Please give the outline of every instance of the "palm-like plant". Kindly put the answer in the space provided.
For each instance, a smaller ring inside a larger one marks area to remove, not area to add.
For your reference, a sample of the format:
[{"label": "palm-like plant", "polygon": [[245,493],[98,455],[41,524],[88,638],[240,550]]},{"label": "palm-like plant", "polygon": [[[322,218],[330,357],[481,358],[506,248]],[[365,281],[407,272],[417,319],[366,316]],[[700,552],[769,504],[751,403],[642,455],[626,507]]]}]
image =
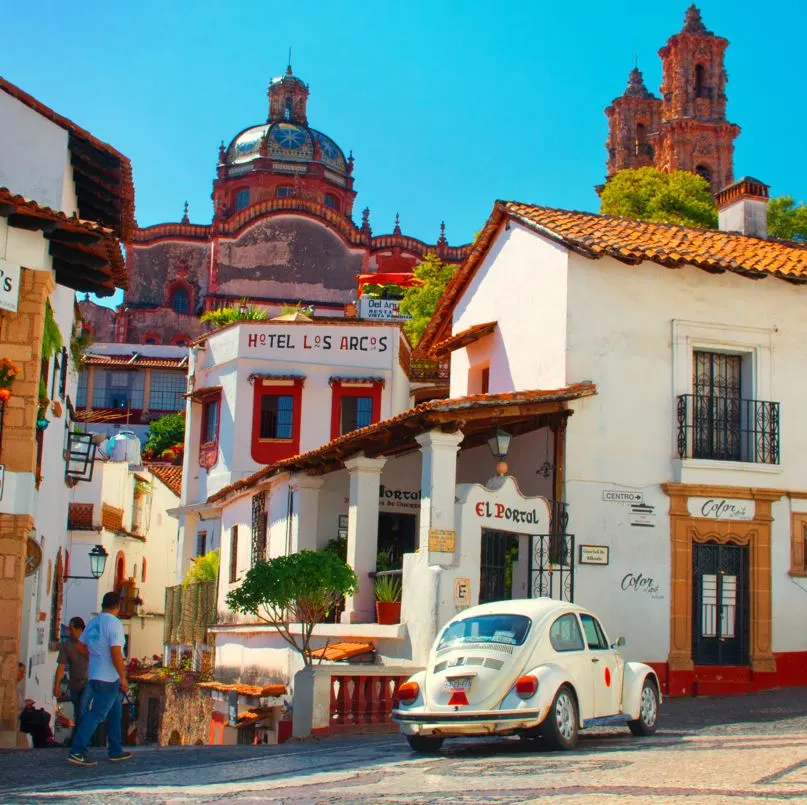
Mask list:
[{"label": "palm-like plant", "polygon": [[192,565],[187,571],[183,580],[183,586],[186,587],[192,584],[197,584],[208,581],[216,581],[218,577],[220,564],[220,554],[218,548],[194,559]]},{"label": "palm-like plant", "polygon": [[267,319],[267,313],[265,309],[247,304],[247,299],[242,299],[240,303],[207,311],[201,315],[200,320],[201,322],[213,324],[217,329],[239,321],[258,321]]}]

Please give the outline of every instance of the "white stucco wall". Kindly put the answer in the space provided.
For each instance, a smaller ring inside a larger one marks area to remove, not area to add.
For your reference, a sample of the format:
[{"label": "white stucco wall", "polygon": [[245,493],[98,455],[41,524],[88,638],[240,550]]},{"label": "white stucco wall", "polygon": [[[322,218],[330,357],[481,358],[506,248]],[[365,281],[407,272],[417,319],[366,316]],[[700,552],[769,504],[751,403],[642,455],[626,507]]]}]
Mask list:
[{"label": "white stucco wall", "polygon": [[517,390],[561,388],[566,385],[566,323],[567,285],[566,272],[567,250],[549,241],[540,239],[520,225],[511,222],[509,230],[502,229],[458,303],[453,314],[452,333],[457,334],[474,325],[496,321],[497,326],[492,335],[475,345],[453,352],[451,363],[451,397],[457,397],[469,393],[468,380],[470,367],[489,362],[489,391],[493,393]]},{"label": "white stucco wall", "polygon": [[[589,378],[597,384],[598,396],[574,403],[567,433],[567,494],[570,516],[569,531],[576,535],[577,544],[603,544],[612,548],[609,567],[577,566],[576,599],[602,613],[609,632],[626,634],[628,655],[661,662],[668,652],[670,564],[668,501],[659,485],[666,481],[807,490],[807,467],[801,459],[807,446],[807,430],[799,418],[807,388],[803,368],[807,354],[806,289],[772,278],[754,282],[731,273],[715,275],[693,268],[670,270],[651,264],[629,267],[609,258],[596,261],[570,255],[567,365],[570,383]],[[741,462],[679,461],[675,449],[677,395],[691,391],[691,372],[685,360],[694,348],[748,352],[753,376],[743,396],[781,402],[781,464],[777,466]],[[798,636],[798,613],[806,601],[803,587],[787,575],[790,559],[789,504],[786,500],[774,505],[773,547],[774,651],[807,649],[807,640]],[[628,504],[604,502],[602,492],[611,489],[639,491],[653,512],[638,518]],[[627,573],[654,579],[654,592],[621,588]],[[647,616],[636,619],[637,606]],[[651,527],[632,524],[644,520]]]},{"label": "white stucco wall", "polygon": [[[400,327],[364,325],[358,323],[354,326],[332,326],[296,324],[243,325],[224,330],[209,337],[203,349],[196,349],[193,365],[193,389],[222,386],[219,432],[219,459],[209,472],[198,466],[198,443],[202,405],[190,405],[186,441],[185,465],[188,482],[185,502],[200,502],[223,487],[257,470],[261,466],[251,456],[254,388],[248,377],[253,374],[305,376],[302,394],[300,452],[313,449],[331,440],[331,377],[381,377],[384,382],[381,397],[380,418],[384,419],[402,410],[408,400],[408,382],[399,361]],[[361,348],[353,348],[352,339],[361,339]]]},{"label": "white stucco wall", "polygon": [[0,129],[0,185],[43,205],[62,210],[70,216],[75,210],[75,200],[71,169],[68,159],[68,132],[0,89],[0,119],[4,122]]}]

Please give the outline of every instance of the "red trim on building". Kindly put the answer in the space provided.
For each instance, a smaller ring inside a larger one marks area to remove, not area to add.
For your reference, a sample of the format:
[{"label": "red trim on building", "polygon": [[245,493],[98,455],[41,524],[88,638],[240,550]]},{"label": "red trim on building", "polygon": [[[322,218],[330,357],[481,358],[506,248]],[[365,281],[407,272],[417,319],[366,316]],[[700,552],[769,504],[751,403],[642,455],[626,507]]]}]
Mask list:
[{"label": "red trim on building", "polygon": [[663,662],[647,662],[657,673],[662,689],[662,693],[670,697],[706,695],[725,695],[749,693],[781,687],[807,686],[807,651],[799,652],[773,652],[777,670],[773,673],[753,671],[749,666],[696,666],[690,671],[670,671],[667,664]]},{"label": "red trim on building", "polygon": [[353,397],[372,397],[372,420],[368,425],[378,422],[381,417],[381,397],[383,385],[381,381],[365,382],[361,385],[353,384],[347,381],[335,379],[331,381],[332,395],[331,440],[343,435],[341,431],[341,404],[343,399]]},{"label": "red trim on building", "polygon": [[[299,450],[301,427],[302,391],[304,378],[299,378],[282,384],[278,381],[256,379],[254,385],[253,419],[251,455],[254,460],[262,464],[270,464],[296,455]],[[291,439],[263,439],[259,438],[261,421],[261,401],[264,396],[282,396],[293,397],[293,412],[292,435]]]},{"label": "red trim on building", "polygon": [[[217,389],[198,399],[201,404],[199,461],[199,465],[209,470],[216,464],[218,458],[221,411],[221,390]],[[216,405],[215,439],[205,440],[208,411],[212,405]]]}]

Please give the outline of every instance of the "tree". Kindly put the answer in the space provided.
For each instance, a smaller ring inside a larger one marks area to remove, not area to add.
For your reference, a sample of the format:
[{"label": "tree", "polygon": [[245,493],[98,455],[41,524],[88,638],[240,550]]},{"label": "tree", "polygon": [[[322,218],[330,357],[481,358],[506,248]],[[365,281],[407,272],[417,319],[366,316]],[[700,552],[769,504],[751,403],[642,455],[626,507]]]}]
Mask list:
[{"label": "tree", "polygon": [[780,196],[769,201],[767,209],[767,227],[769,236],[780,239],[801,242],[807,242],[807,205],[802,202],[797,204],[792,196]]},{"label": "tree", "polygon": [[175,446],[184,444],[185,422],[184,414],[178,413],[173,413],[164,416],[149,424],[148,437],[144,449],[150,454],[158,457],[166,450]]},{"label": "tree", "polygon": [[200,316],[200,321],[206,323],[211,323],[216,328],[220,328],[238,321],[254,321],[267,319],[267,310],[252,305],[248,305],[245,298],[237,304],[207,311]]},{"label": "tree", "polygon": [[216,581],[218,578],[220,563],[220,551],[216,549],[195,558],[186,573],[182,583],[184,587],[208,581]]},{"label": "tree", "polygon": [[636,169],[626,169],[618,172],[606,184],[601,195],[601,213],[640,220],[714,229],[717,225],[717,212],[708,182],[701,176],[685,171],[664,172],[652,167],[644,167]]},{"label": "tree", "polygon": [[415,284],[405,289],[400,307],[400,312],[413,317],[405,323],[404,328],[413,344],[417,344],[434,313],[447,284],[455,272],[456,266],[443,262],[436,254],[430,253],[414,269]]},{"label": "tree", "polygon": [[[312,665],[310,641],[314,626],[323,620],[344,596],[353,594],[358,589],[358,579],[352,568],[332,551],[304,551],[290,555],[280,556],[253,565],[238,588],[227,595],[227,604],[233,611],[254,616],[275,628],[283,639],[300,653],[306,666]],[[292,634],[290,625],[298,622],[302,627],[302,635]]]}]

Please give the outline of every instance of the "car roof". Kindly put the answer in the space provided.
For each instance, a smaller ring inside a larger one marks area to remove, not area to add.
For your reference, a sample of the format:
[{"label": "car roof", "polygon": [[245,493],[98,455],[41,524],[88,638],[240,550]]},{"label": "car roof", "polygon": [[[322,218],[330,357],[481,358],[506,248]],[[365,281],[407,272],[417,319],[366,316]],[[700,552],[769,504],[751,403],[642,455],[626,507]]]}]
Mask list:
[{"label": "car roof", "polygon": [[555,599],[540,597],[542,598],[518,599],[513,599],[494,602],[478,605],[462,611],[451,620],[459,620],[479,615],[502,614],[515,614],[527,616],[536,621],[542,620],[546,617],[564,612],[571,611],[586,613],[588,611],[579,606],[568,602]]}]

